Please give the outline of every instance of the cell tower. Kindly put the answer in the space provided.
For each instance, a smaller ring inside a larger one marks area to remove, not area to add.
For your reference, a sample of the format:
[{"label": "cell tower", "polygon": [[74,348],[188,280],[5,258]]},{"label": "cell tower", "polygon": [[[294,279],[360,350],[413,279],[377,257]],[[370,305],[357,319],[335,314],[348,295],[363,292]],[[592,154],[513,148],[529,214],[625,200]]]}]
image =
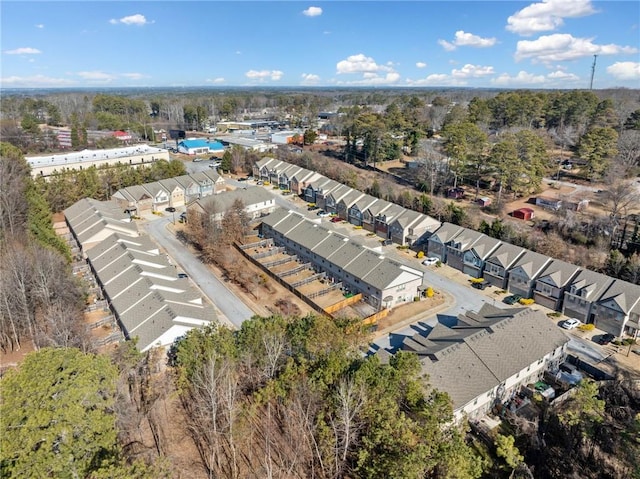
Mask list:
[{"label": "cell tower", "polygon": [[594,89],[593,88],[593,84],[595,72],[597,56],[597,55],[598,54],[594,55],[594,58],[591,70],[590,86],[590,90]]}]

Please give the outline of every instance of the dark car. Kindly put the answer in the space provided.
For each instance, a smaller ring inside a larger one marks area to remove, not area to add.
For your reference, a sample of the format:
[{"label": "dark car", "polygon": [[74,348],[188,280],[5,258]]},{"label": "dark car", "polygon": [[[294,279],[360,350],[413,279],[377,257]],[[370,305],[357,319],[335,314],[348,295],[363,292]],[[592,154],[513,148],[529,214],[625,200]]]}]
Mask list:
[{"label": "dark car", "polygon": [[185,273],[178,273],[178,278],[188,278],[188,275]]},{"label": "dark car", "polygon": [[476,289],[483,290],[490,284],[489,281],[485,280],[481,281],[474,282],[472,283],[472,287]]},{"label": "dark car", "polygon": [[176,211],[176,208],[174,207],[169,207],[165,208],[165,211],[168,212],[172,213]]},{"label": "dark car", "polygon": [[597,341],[599,345],[607,345],[612,342],[615,338],[616,337],[612,334],[608,333],[601,335]]},{"label": "dark car", "polygon": [[521,298],[522,300],[522,296],[517,294],[513,294],[515,295],[508,296],[503,299],[503,301],[505,304],[512,305],[520,301]]}]

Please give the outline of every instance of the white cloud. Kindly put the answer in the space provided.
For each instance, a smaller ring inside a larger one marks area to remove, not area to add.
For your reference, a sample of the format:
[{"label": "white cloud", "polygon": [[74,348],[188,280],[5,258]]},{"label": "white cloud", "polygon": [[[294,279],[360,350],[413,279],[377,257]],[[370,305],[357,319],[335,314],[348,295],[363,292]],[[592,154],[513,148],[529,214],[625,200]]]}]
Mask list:
[{"label": "white cloud", "polygon": [[524,8],[508,18],[506,29],[514,33],[522,35],[530,35],[536,33],[555,30],[564,24],[564,18],[575,18],[590,15],[596,12],[591,3],[591,0],[542,0],[542,3],[534,3]]},{"label": "white cloud", "polygon": [[615,78],[619,80],[640,80],[640,62],[617,62],[607,67],[606,71]]},{"label": "white cloud", "polygon": [[134,15],[126,16],[119,19],[111,19],[109,22],[112,24],[120,24],[141,26],[154,23],[153,21],[148,21],[143,14],[135,14]]},{"label": "white cloud", "polygon": [[323,11],[320,7],[311,6],[302,12],[304,16],[313,17],[322,15]]},{"label": "white cloud", "polygon": [[236,51],[235,52],[236,55],[241,55],[242,53],[242,52],[238,50]]},{"label": "white cloud", "polygon": [[211,79],[207,79],[206,82],[209,83],[219,84],[225,82],[225,78],[221,77],[216,77],[218,78]]},{"label": "white cloud", "polygon": [[76,83],[72,80],[61,78],[55,78],[42,75],[36,75],[28,77],[13,76],[0,78],[0,84],[6,86],[10,85],[23,87],[27,88],[32,87],[55,87],[72,85]]},{"label": "white cloud", "polygon": [[120,76],[133,80],[139,80],[145,77],[143,74],[139,73],[124,73]]},{"label": "white cloud", "polygon": [[302,76],[302,83],[305,84],[317,84],[320,80],[320,76],[315,74],[312,74],[302,73],[301,78]]},{"label": "white cloud", "polygon": [[339,85],[364,86],[385,85],[389,85],[397,83],[400,78],[400,74],[396,72],[389,72],[382,76],[372,72],[365,72],[361,80],[341,81],[336,82]]},{"label": "white cloud", "polygon": [[437,41],[439,45],[440,45],[447,51],[452,51],[456,49],[456,47],[454,44],[450,43],[445,40],[440,39]]},{"label": "white cloud", "polygon": [[560,69],[546,75],[548,76],[546,77],[553,80],[572,81],[576,81],[581,80],[579,79],[581,78],[574,74],[565,72],[565,71]]},{"label": "white cloud", "polygon": [[455,36],[453,42],[449,42],[445,40],[438,40],[438,43],[447,51],[451,51],[461,46],[466,46],[478,48],[485,48],[493,46],[497,43],[497,39],[493,37],[489,38],[485,38],[460,30],[455,32]]},{"label": "white cloud", "polygon": [[348,58],[337,63],[336,67],[338,74],[365,73],[366,72],[377,72],[381,71],[392,72],[393,70],[391,67],[383,65],[378,65],[373,58],[365,56],[364,54],[350,55]]},{"label": "white cloud", "polygon": [[259,71],[255,70],[251,70],[247,72],[246,71],[245,75],[248,79],[263,81],[268,78],[274,81],[280,80],[283,76],[283,72],[278,70],[263,70]]},{"label": "white cloud", "polygon": [[493,84],[501,86],[530,85],[537,85],[541,84],[545,82],[545,77],[542,75],[535,75],[524,71],[520,71],[516,76],[511,76],[505,73],[491,80]]},{"label": "white cloud", "polygon": [[516,62],[526,58],[530,58],[535,62],[553,62],[573,60],[587,56],[595,55],[630,54],[638,52],[637,48],[626,46],[621,46],[613,44],[601,45],[594,44],[590,38],[578,38],[574,37],[570,34],[551,34],[553,35],[542,36],[536,40],[528,41],[529,40],[518,41],[515,56]]},{"label": "white cloud", "polygon": [[44,29],[45,25],[44,27],[44,24],[36,24],[35,27],[39,29]]},{"label": "white cloud", "polygon": [[416,62],[416,67],[422,69],[422,68],[426,68],[427,67],[427,63],[423,62]]},{"label": "white cloud", "polygon": [[432,74],[424,78],[416,80],[407,79],[406,83],[411,86],[465,86],[467,82],[461,79],[452,77],[451,75],[445,74]]},{"label": "white cloud", "polygon": [[494,70],[492,66],[482,66],[478,65],[466,64],[460,69],[452,69],[451,75],[455,78],[476,78],[494,74]]},{"label": "white cloud", "polygon": [[34,48],[28,47],[22,47],[12,50],[5,50],[4,52],[5,54],[14,55],[23,55],[39,54],[43,53],[39,50]]},{"label": "white cloud", "polygon": [[100,71],[81,71],[76,74],[84,80],[95,82],[102,82],[107,83],[112,81],[116,79],[115,75],[110,74]]}]

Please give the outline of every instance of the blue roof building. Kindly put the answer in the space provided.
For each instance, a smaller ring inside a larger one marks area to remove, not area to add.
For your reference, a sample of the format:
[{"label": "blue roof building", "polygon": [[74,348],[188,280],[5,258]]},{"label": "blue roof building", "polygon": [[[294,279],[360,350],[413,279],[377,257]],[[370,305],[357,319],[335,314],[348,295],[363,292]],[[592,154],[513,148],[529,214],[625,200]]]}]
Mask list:
[{"label": "blue roof building", "polygon": [[183,140],[178,143],[178,152],[190,155],[206,154],[220,152],[224,151],[224,146],[219,141],[211,141],[204,139],[191,139],[187,140]]}]

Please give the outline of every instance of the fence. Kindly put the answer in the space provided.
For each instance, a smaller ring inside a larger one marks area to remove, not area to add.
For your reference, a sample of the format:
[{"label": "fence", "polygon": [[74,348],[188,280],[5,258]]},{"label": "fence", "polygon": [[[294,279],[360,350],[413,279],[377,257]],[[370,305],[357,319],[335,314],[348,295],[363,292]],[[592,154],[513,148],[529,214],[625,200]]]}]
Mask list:
[{"label": "fence", "polygon": [[236,245],[237,249],[249,260],[262,269],[281,285],[286,288],[295,295],[303,301],[313,309],[320,314],[331,317],[331,316],[326,314],[322,308],[306,296],[301,293],[294,288],[288,283],[276,275],[263,264],[246,252]]},{"label": "fence", "polygon": [[119,332],[115,332],[108,336],[103,338],[97,338],[92,340],[93,345],[96,347],[101,347],[112,343],[117,342],[124,340],[123,335]]},{"label": "fence", "polygon": [[323,309],[327,314],[331,314],[343,308],[361,301],[363,296],[361,292],[352,296],[344,299]]},{"label": "fence", "polygon": [[273,243],[271,239],[263,239],[263,240],[256,242],[239,246],[242,250],[246,250],[248,249],[261,247],[265,247],[273,245]]},{"label": "fence", "polygon": [[298,266],[292,269],[285,271],[281,273],[277,274],[280,278],[284,278],[295,274],[306,269],[311,268],[311,263],[305,263],[303,264]]},{"label": "fence", "polygon": [[279,265],[288,263],[296,260],[297,256],[293,255],[295,256],[292,256],[269,262],[263,263],[262,263],[265,268],[271,268]]},{"label": "fence", "polygon": [[325,272],[321,272],[313,275],[307,278],[291,283],[291,287],[296,288],[297,288],[304,285],[323,278],[327,276]]},{"label": "fence", "polygon": [[275,248],[270,248],[269,250],[251,255],[251,257],[255,259],[259,259],[275,255],[276,254],[281,253],[285,251],[285,247],[273,247]]},{"label": "fence", "polygon": [[363,324],[368,325],[376,324],[378,321],[388,316],[388,315],[390,311],[389,309],[384,309],[380,311],[363,319]]},{"label": "fence", "polygon": [[[307,294],[308,298],[313,299],[327,294],[342,287],[342,282],[337,282],[322,290]],[[331,314],[326,311],[326,307],[323,311],[326,313],[330,315]]]},{"label": "fence", "polygon": [[597,380],[609,380],[616,379],[612,375],[594,365],[591,364],[575,356],[571,355],[567,355],[567,362],[574,365],[578,368],[584,371],[591,376]]},{"label": "fence", "polygon": [[97,301],[94,303],[86,306],[85,311],[86,312],[91,312],[96,311],[100,309],[102,309],[106,310],[107,308],[107,301],[105,300],[100,300],[102,301]]},{"label": "fence", "polygon": [[89,271],[89,267],[85,262],[84,264],[74,265],[72,269],[72,272],[74,275],[80,273],[84,273]]},{"label": "fence", "polygon": [[115,323],[115,318],[113,315],[109,315],[95,322],[91,323],[87,325],[87,329],[90,330],[95,329],[101,326],[106,324]]}]

